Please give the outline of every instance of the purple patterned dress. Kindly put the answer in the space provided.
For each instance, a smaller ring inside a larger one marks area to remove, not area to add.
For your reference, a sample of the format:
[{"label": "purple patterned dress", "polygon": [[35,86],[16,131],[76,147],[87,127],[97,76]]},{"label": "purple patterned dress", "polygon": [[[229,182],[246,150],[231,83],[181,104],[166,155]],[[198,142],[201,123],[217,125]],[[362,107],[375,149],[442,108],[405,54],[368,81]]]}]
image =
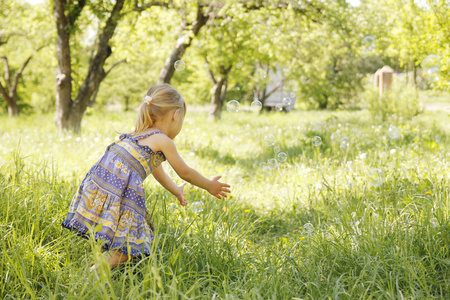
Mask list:
[{"label": "purple patterned dress", "polygon": [[101,230],[95,233],[95,239],[105,240],[104,249],[119,249],[123,254],[132,255],[150,254],[152,242],[154,238],[154,227],[145,204],[145,193],[143,181],[147,176],[165,160],[163,153],[152,151],[148,146],[140,145],[138,140],[154,134],[162,134],[161,130],[133,138],[130,134],[122,134],[119,141],[108,146],[105,153],[94,165],[83,180],[70,205],[66,218],[61,225],[76,232],[83,237],[89,238],[87,223],[92,227],[102,223]]}]

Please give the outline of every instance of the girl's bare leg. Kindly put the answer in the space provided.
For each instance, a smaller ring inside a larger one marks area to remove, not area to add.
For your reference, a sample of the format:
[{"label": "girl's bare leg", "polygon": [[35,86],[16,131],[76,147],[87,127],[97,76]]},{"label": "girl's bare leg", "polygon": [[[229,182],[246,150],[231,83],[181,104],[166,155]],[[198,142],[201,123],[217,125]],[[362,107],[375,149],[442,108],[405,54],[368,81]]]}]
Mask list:
[{"label": "girl's bare leg", "polygon": [[[127,261],[127,260],[131,257],[122,253],[118,250],[113,250],[104,254],[106,258],[107,259],[111,269],[122,263]],[[95,270],[96,269],[96,265],[93,265],[90,269],[91,272]]]},{"label": "girl's bare leg", "polygon": [[114,250],[112,251],[105,254],[107,255],[105,255],[107,259],[111,269],[122,263],[127,261],[127,260],[131,257],[122,253],[118,250]]}]

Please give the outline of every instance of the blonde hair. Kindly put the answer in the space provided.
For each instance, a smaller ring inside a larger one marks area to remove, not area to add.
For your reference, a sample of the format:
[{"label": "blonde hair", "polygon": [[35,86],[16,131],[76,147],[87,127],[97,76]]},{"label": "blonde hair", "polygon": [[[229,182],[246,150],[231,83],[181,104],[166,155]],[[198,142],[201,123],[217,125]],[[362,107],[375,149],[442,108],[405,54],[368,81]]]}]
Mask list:
[{"label": "blonde hair", "polygon": [[143,101],[140,106],[134,132],[131,134],[136,134],[152,126],[158,119],[162,117],[170,111],[174,109],[179,109],[182,114],[186,115],[186,106],[184,98],[181,95],[175,88],[168,84],[160,84],[152,87],[147,91],[146,95],[151,97],[151,101]]}]

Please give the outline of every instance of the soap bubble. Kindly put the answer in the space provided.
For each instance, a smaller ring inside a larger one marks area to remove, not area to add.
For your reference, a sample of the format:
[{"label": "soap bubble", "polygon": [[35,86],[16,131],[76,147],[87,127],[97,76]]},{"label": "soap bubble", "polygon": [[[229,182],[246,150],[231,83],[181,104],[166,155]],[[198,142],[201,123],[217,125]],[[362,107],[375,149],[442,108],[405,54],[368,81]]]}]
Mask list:
[{"label": "soap bubble", "polygon": [[202,211],[205,207],[204,203],[200,201],[196,202],[193,202],[190,207],[190,210],[194,213],[198,213]]},{"label": "soap bubble", "polygon": [[273,148],[275,154],[278,154],[280,152],[280,148],[281,147],[277,146]]},{"label": "soap bubble", "polygon": [[251,103],[251,107],[252,111],[255,111],[256,112],[261,110],[262,108],[262,104],[259,100],[255,100]]},{"label": "soap bubble", "polygon": [[377,168],[373,168],[375,169],[371,169],[367,174],[368,183],[373,186],[378,187],[382,184],[384,180],[383,177],[383,171]]},{"label": "soap bubble", "polygon": [[266,144],[268,146],[273,146],[275,143],[275,136],[271,134],[264,136],[265,145]]},{"label": "soap bubble", "polygon": [[314,226],[310,223],[307,223],[303,225],[303,228],[304,230],[307,234],[311,234],[314,230]]},{"label": "soap bubble", "polygon": [[291,105],[291,99],[288,97],[284,97],[282,101],[282,102],[284,106],[288,106]]},{"label": "soap bubble", "polygon": [[431,218],[430,221],[431,226],[434,228],[438,227],[438,220],[435,218]]},{"label": "soap bubble", "polygon": [[239,111],[239,105],[240,105],[238,101],[234,100],[232,100],[227,103],[227,108],[228,112],[233,113],[235,113]]},{"label": "soap bubble", "polygon": [[277,158],[279,162],[282,162],[286,161],[287,157],[286,153],[282,152],[280,152],[279,154],[278,152]]},{"label": "soap bubble", "polygon": [[340,147],[341,149],[346,150],[348,149],[349,145],[349,139],[347,137],[343,137],[341,140]]},{"label": "soap bubble", "polygon": [[422,62],[422,66],[425,72],[428,74],[436,72],[439,72],[440,64],[439,58],[436,55],[432,54],[425,57]]},{"label": "soap bubble", "polygon": [[267,167],[267,163],[265,162],[261,162],[259,165],[260,168],[263,169],[266,167]]},{"label": "soap bubble", "polygon": [[242,62],[238,62],[236,65],[236,66],[238,69],[242,68],[243,64]]},{"label": "soap bubble", "polygon": [[424,73],[424,77],[426,77],[429,81],[434,82],[440,81],[439,80],[440,62],[438,57],[436,55],[432,54],[424,58],[423,62],[422,60],[422,65]]},{"label": "soap bubble", "polygon": [[295,98],[296,96],[295,92],[291,92],[290,95],[291,98]]},{"label": "soap bubble", "polygon": [[270,167],[266,166],[262,169],[263,174],[266,178],[270,176],[271,171]]},{"label": "soap bubble", "polygon": [[312,138],[312,142],[313,146],[317,146],[316,147],[321,145],[322,143],[322,139],[318,136],[316,136]]},{"label": "soap bubble", "polygon": [[174,68],[178,71],[181,71],[185,69],[185,62],[181,60],[177,60],[174,64]]},{"label": "soap bubble", "polygon": [[175,212],[178,206],[176,205],[178,204],[173,203],[168,206],[168,210],[173,213],[174,212]]},{"label": "soap bubble", "polygon": [[273,158],[271,160],[270,158],[267,162],[267,166],[271,169],[273,170],[274,169],[277,167],[277,160]]},{"label": "soap bubble", "polygon": [[441,139],[440,136],[436,136],[435,138],[435,142],[438,143],[442,140]]},{"label": "soap bubble", "polygon": [[236,90],[238,90],[239,92],[240,88],[239,85],[238,87],[237,85]]},{"label": "soap bubble", "polygon": [[365,36],[362,41],[362,45],[366,48],[363,50],[368,51],[373,51],[375,48],[375,39],[374,37],[369,35],[370,36]]},{"label": "soap bubble", "polygon": [[277,103],[275,106],[275,110],[278,111],[282,111],[284,106],[283,105],[282,103]]},{"label": "soap bubble", "polygon": [[388,130],[388,134],[389,138],[395,140],[393,139],[397,139],[401,137],[401,133],[399,129],[395,126],[391,125]]}]

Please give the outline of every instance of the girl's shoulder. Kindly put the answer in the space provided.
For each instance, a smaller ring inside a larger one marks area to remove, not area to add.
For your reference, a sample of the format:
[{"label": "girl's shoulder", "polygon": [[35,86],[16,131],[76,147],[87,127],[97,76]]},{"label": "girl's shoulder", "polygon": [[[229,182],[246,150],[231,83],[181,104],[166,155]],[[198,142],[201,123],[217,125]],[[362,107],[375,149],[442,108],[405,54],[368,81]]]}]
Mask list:
[{"label": "girl's shoulder", "polygon": [[163,151],[164,147],[164,145],[169,141],[173,141],[168,137],[161,131],[157,130],[152,130],[154,131],[150,131],[134,135],[130,135],[131,138],[139,143],[139,145],[146,146],[148,146],[152,151],[156,152]]}]

